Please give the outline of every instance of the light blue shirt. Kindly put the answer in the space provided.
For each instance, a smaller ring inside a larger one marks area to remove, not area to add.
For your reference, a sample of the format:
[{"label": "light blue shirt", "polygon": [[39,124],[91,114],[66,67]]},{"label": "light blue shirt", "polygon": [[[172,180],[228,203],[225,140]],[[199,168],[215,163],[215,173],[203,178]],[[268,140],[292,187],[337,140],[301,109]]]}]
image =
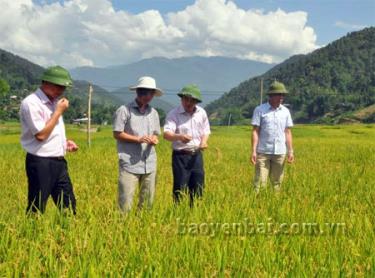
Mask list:
[{"label": "light blue shirt", "polygon": [[279,155],[287,153],[285,129],[293,126],[293,122],[289,110],[285,106],[281,105],[275,109],[267,102],[256,107],[253,113],[252,121],[252,125],[260,127],[259,139],[257,147],[257,152],[264,154],[275,154]]}]

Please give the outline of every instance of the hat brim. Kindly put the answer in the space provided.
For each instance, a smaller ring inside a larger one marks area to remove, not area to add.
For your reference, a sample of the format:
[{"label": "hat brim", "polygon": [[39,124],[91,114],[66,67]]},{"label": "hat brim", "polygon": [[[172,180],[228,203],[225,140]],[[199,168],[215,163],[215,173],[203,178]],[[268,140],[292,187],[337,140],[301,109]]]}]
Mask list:
[{"label": "hat brim", "polygon": [[203,102],[202,101],[196,98],[189,94],[180,93],[176,94],[181,98],[181,97],[186,96],[190,97],[195,100],[199,103]]},{"label": "hat brim", "polygon": [[51,78],[45,77],[47,78],[42,78],[42,81],[45,81],[55,85],[63,86],[64,87],[69,88],[73,87],[73,82],[71,81],[66,81],[65,79],[55,78]]},{"label": "hat brim", "polygon": [[128,88],[132,91],[136,91],[139,88],[154,90],[155,90],[155,96],[158,96],[159,97],[163,95],[163,93],[161,89],[157,88],[148,87],[142,86],[133,86]]},{"label": "hat brim", "polygon": [[286,91],[271,91],[267,92],[267,95],[271,95],[278,94],[286,95],[289,93]]}]

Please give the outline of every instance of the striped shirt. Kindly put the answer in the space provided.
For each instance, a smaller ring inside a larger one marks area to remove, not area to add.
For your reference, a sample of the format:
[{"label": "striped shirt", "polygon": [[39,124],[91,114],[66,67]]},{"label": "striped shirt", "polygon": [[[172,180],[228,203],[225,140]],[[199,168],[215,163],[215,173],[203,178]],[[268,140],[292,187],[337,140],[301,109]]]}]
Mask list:
[{"label": "striped shirt", "polygon": [[185,111],[182,105],[180,105],[172,110],[168,113],[164,127],[164,132],[171,132],[177,134],[184,134],[192,136],[192,140],[186,144],[180,141],[174,141],[172,146],[174,150],[195,150],[199,148],[201,142],[202,136],[210,134],[210,127],[208,118],[206,113],[204,109],[197,105],[195,112],[191,115]]},{"label": "striped shirt", "polygon": [[[123,105],[117,109],[114,116],[113,127],[113,131],[120,132],[124,132],[136,136],[160,135],[160,125],[158,112],[149,105],[144,113],[140,112],[138,104],[134,101],[126,105]],[[122,140],[117,140],[117,150],[119,159],[121,164],[124,168],[127,171],[134,174],[147,174],[156,171],[157,159],[155,147],[146,143],[136,143],[126,142]]]},{"label": "striped shirt", "polygon": [[55,110],[57,99],[53,102],[47,97],[43,91],[39,88],[34,93],[29,95],[22,101],[20,109],[20,118],[22,130],[21,139],[21,144],[26,151],[27,152],[37,156],[46,157],[53,157],[64,156],[66,152],[66,139],[65,128],[62,116],[59,118],[58,122],[47,139],[43,141],[39,141],[35,137],[36,134],[43,130],[46,124],[50,119]]}]

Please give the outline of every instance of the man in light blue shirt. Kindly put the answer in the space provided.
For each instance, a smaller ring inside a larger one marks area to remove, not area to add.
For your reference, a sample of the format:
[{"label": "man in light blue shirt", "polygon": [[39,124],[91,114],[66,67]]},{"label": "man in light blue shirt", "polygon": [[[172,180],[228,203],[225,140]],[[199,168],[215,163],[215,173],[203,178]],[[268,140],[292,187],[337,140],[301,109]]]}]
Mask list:
[{"label": "man in light blue shirt", "polygon": [[255,167],[254,188],[258,192],[261,187],[265,187],[269,176],[272,184],[275,190],[279,191],[283,177],[284,169],[285,156],[290,164],[294,161],[294,155],[293,151],[291,127],[294,125],[289,111],[282,103],[287,92],[284,85],[280,82],[275,81],[271,85],[268,93],[269,99],[267,103],[262,104],[255,108],[252,120],[253,129],[252,134],[252,151],[251,160]]}]

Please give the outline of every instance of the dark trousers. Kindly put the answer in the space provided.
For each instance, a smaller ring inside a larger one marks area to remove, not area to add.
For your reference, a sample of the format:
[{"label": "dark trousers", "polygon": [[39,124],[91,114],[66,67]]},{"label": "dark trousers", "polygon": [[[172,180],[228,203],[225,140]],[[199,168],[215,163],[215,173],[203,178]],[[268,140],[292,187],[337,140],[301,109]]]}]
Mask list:
[{"label": "dark trousers", "polygon": [[59,158],[49,158],[36,156],[28,153],[26,156],[26,170],[28,181],[28,199],[27,212],[35,212],[39,211],[43,213],[45,209],[49,196],[51,195],[53,200],[57,207],[61,209],[66,208],[72,208],[74,215],[76,212],[76,200],[74,195],[73,188],[68,172],[67,163],[63,157]]},{"label": "dark trousers", "polygon": [[194,198],[197,197],[201,197],[203,193],[204,183],[204,174],[203,157],[201,151],[194,154],[185,154],[174,151],[172,155],[172,165],[174,182],[173,187],[173,193],[175,202],[179,204],[181,197],[181,193],[188,190],[190,198],[190,206],[193,206]]}]

